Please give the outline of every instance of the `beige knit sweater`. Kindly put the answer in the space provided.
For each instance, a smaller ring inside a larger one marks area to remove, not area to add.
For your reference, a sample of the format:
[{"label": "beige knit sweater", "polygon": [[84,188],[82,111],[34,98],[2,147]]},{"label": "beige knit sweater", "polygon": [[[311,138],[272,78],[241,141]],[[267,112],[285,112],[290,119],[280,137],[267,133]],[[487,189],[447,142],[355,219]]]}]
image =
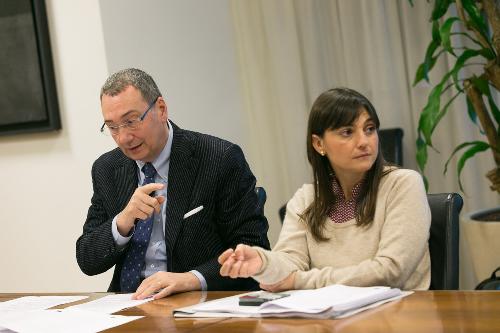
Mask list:
[{"label": "beige knit sweater", "polygon": [[431,216],[421,176],[413,170],[398,169],[391,172],[381,180],[373,223],[366,227],[357,227],[354,219],[340,224],[335,224],[328,218],[324,235],[330,239],[325,242],[316,242],[305,223],[297,216],[313,201],[313,186],[309,184],[302,186],[288,203],[286,215],[279,239],[272,251],[256,248],[263,260],[262,270],[252,278],[262,283],[269,284],[279,282],[295,271],[295,289],[310,289],[323,287],[332,284],[343,284],[353,286],[390,286],[406,290],[419,289],[428,289],[430,282],[430,262],[428,243]]}]

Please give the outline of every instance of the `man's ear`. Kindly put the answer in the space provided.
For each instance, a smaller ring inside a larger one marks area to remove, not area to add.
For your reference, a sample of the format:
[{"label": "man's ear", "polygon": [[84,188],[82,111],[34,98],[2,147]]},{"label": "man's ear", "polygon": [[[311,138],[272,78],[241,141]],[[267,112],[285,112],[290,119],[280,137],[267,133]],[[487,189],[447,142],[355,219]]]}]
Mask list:
[{"label": "man's ear", "polygon": [[168,108],[166,102],[162,96],[158,97],[158,106],[160,109],[160,118],[162,122],[166,123],[168,119]]}]

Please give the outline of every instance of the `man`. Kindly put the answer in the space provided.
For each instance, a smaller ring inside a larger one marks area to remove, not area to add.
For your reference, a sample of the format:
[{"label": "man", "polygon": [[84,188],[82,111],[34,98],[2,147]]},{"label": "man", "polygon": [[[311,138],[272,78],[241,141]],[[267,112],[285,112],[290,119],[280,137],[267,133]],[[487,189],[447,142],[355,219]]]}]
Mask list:
[{"label": "man", "polygon": [[119,147],[97,158],[92,168],[93,195],[83,231],[76,244],[77,261],[83,272],[89,275],[99,274],[115,266],[113,278],[108,291],[135,292],[133,298],[140,299],[151,296],[159,298],[175,293],[193,290],[250,290],[258,287],[252,279],[233,280],[220,276],[217,258],[225,249],[243,243],[269,248],[267,234],[268,224],[258,204],[255,189],[255,179],[239,147],[221,139],[181,129],[168,120],[167,105],[153,79],[146,73],[137,69],[125,69],[110,76],[102,87],[100,97],[104,123],[100,131],[109,132]]}]

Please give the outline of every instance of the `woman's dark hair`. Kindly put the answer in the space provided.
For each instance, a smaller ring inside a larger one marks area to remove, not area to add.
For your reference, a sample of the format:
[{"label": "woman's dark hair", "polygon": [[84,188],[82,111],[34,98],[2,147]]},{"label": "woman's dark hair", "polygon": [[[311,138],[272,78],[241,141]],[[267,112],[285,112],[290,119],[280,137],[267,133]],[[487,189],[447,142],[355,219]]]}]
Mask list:
[{"label": "woman's dark hair", "polygon": [[[309,227],[316,241],[324,241],[329,240],[323,234],[326,216],[337,200],[337,198],[332,189],[332,178],[334,174],[327,156],[320,155],[314,148],[312,142],[312,135],[323,137],[326,130],[332,130],[351,125],[355,122],[362,112],[366,111],[375,125],[378,133],[380,123],[374,107],[366,97],[354,90],[346,88],[335,88],[324,92],[318,97],[312,106],[308,121],[307,140],[307,155],[313,171],[314,200],[301,215]],[[380,179],[390,171],[384,171],[385,161],[381,153],[380,141],[379,140],[378,155],[373,165],[367,172],[361,192],[357,199],[355,217],[358,226],[369,225],[373,220],[376,204],[377,195]]]}]

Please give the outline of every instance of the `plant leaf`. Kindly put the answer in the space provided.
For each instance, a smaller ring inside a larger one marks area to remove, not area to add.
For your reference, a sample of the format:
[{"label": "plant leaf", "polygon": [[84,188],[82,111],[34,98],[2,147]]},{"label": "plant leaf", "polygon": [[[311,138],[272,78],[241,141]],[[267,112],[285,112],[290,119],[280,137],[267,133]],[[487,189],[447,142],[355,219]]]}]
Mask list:
[{"label": "plant leaf", "polygon": [[431,16],[431,20],[437,20],[443,16],[447,11],[452,1],[453,0],[435,0],[435,3],[433,11]]},{"label": "plant leaf", "polygon": [[429,82],[428,73],[434,66],[436,62],[437,58],[438,57],[433,57],[430,62],[428,66],[427,67],[425,63],[420,64],[417,70],[415,78],[413,84],[413,86],[417,85],[420,81],[424,79],[428,82]]},{"label": "plant leaf", "polygon": [[489,48],[481,48],[483,49],[479,50],[480,54],[484,57],[489,60],[493,60],[497,57],[496,56],[493,50]]},{"label": "plant leaf", "polygon": [[459,17],[449,17],[443,24],[440,28],[439,31],[441,42],[442,47],[448,52],[454,55],[456,55],[455,54],[451,45],[450,33],[454,22],[459,21]]},{"label": "plant leaf", "polygon": [[467,95],[466,94],[466,99],[468,115],[472,122],[478,126],[479,126],[478,122],[477,121],[477,115],[473,106],[472,103]]},{"label": "plant leaf", "polygon": [[415,85],[423,79],[429,82],[428,73],[434,66],[439,55],[433,57],[434,52],[439,46],[439,44],[433,40],[432,40],[428,46],[425,54],[424,63],[420,64],[417,70],[413,85]]},{"label": "plant leaf", "polygon": [[487,97],[490,109],[491,112],[496,122],[500,125],[500,111],[497,106],[495,101],[491,93],[491,90],[489,85],[489,81],[480,77],[473,76],[471,79],[472,84],[485,96]]},{"label": "plant leaf", "polygon": [[425,58],[423,63],[419,65],[416,74],[413,84],[414,86],[424,78],[429,83],[428,73],[434,66],[438,58],[442,51],[435,56],[433,56],[435,51],[438,49],[441,44],[441,37],[440,33],[439,22],[435,20],[432,25],[432,39],[428,46],[426,50]]},{"label": "plant leaf", "polygon": [[494,119],[495,119],[498,126],[500,131],[500,111],[496,104],[495,100],[492,95],[491,92],[489,85],[488,86],[487,94],[488,101],[490,108],[491,112],[493,115]]},{"label": "plant leaf", "polygon": [[466,49],[457,59],[453,68],[449,73],[453,79],[454,82],[457,89],[458,90],[460,91],[464,90],[460,87],[458,77],[459,72],[464,66],[467,61],[468,60],[473,57],[480,55],[480,50],[472,49]]},{"label": "plant leaf", "polygon": [[458,57],[453,69],[446,73],[439,84],[435,86],[429,95],[428,101],[421,114],[419,119],[418,130],[423,134],[426,144],[432,147],[433,146],[431,137],[433,132],[440,120],[440,101],[442,93],[445,92],[444,85],[450,77],[456,75],[463,67],[467,60],[479,54],[478,50],[467,49]]},{"label": "plant leaf", "polygon": [[451,72],[457,72],[465,65],[466,61],[473,57],[477,56],[481,54],[480,50],[472,49],[466,49],[457,59],[455,64]]},{"label": "plant leaf", "polygon": [[488,96],[488,100],[490,107],[490,109],[498,125],[500,126],[500,111],[497,106],[495,101],[492,97],[490,93]]},{"label": "plant leaf", "polygon": [[428,97],[428,101],[421,114],[419,119],[418,130],[423,134],[425,141],[427,145],[432,146],[432,141],[431,137],[433,128],[435,128],[435,124],[434,121],[440,109],[440,99],[442,92],[444,83],[442,82],[435,86],[432,90]]},{"label": "plant leaf", "polygon": [[488,85],[488,81],[480,77],[474,76],[470,79],[472,83],[481,93],[481,94],[486,95],[488,94],[489,89]]},{"label": "plant leaf", "polygon": [[481,141],[473,141],[469,142],[466,142],[461,144],[456,147],[455,148],[449,157],[445,164],[443,174],[445,174],[447,173],[448,165],[453,157],[457,152],[465,147],[473,145],[478,145],[485,144],[489,147],[488,143]]},{"label": "plant leaf", "polygon": [[429,183],[427,177],[424,175],[422,175],[423,180],[426,192],[430,191],[429,190]]},{"label": "plant leaf", "polygon": [[[467,32],[454,32],[450,33],[451,36],[460,35],[465,37],[474,43],[481,48],[483,48],[482,44],[476,39],[472,37],[469,33],[469,32],[465,31]],[[492,51],[489,49],[485,49],[490,51]]]},{"label": "plant leaf", "polygon": [[461,173],[465,164],[465,162],[471,158],[477,153],[484,151],[490,148],[489,144],[485,142],[481,141],[476,141],[474,145],[470,148],[462,155],[457,163],[457,170],[460,190],[464,193],[463,187],[461,181]]},{"label": "plant leaf", "polygon": [[419,169],[423,172],[424,172],[428,157],[427,149],[427,145],[423,139],[421,137],[419,132],[419,134],[416,143],[417,149],[416,158]]},{"label": "plant leaf", "polygon": [[459,91],[452,97],[438,113],[434,122],[434,126],[431,131],[432,133],[437,125],[447,112],[451,103],[462,93]]},{"label": "plant leaf", "polygon": [[421,173],[426,191],[428,191],[429,184],[428,183],[427,177],[425,176],[424,171],[427,161],[428,155],[427,150],[427,146],[425,142],[421,137],[420,133],[419,132],[418,137],[416,143],[417,147],[416,158],[418,166],[421,171]]},{"label": "plant leaf", "polygon": [[459,70],[452,72],[452,78],[455,88],[460,92],[464,92],[464,87],[463,89],[460,85],[460,80],[458,78]]},{"label": "plant leaf", "polygon": [[490,43],[490,39],[487,25],[485,21],[478,8],[475,0],[462,0],[462,6],[469,16],[470,20],[467,22],[480,33],[488,43]]},{"label": "plant leaf", "polygon": [[432,24],[432,28],[431,32],[432,40],[433,41],[438,45],[442,44],[441,43],[441,37],[440,32],[439,21],[438,20],[434,20]]}]

